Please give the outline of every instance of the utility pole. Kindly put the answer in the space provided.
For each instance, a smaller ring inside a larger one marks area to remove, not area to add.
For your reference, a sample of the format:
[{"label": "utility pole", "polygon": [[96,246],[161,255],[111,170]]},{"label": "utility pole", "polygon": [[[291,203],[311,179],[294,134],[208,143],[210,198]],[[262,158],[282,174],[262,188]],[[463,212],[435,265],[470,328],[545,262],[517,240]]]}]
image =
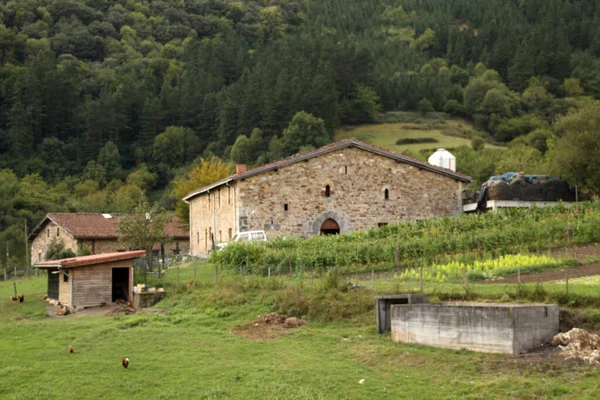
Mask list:
[{"label": "utility pole", "polygon": [[30,260],[29,257],[28,234],[27,219],[24,219],[24,223],[25,235],[24,240],[25,238],[25,253],[26,271],[26,275],[28,279],[29,277],[29,272],[30,274],[29,265]]}]

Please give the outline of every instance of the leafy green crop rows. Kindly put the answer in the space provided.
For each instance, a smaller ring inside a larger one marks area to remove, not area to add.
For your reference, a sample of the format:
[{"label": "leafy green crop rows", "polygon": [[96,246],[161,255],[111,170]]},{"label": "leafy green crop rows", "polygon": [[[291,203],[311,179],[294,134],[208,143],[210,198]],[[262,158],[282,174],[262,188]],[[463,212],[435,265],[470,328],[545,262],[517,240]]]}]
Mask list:
[{"label": "leafy green crop rows", "polygon": [[408,268],[435,263],[442,263],[454,261],[472,262],[476,259],[498,258],[503,255],[531,252],[542,252],[551,248],[600,240],[600,203],[586,202],[567,207],[561,205],[550,208],[508,209],[495,213],[471,214],[420,221],[399,223],[367,231],[334,236],[320,236],[307,239],[288,238],[284,240],[277,239],[262,243],[233,243],[213,255],[213,261],[225,269],[257,274],[278,273],[323,272],[336,266],[340,272],[354,272],[363,268],[382,270],[397,267]]}]

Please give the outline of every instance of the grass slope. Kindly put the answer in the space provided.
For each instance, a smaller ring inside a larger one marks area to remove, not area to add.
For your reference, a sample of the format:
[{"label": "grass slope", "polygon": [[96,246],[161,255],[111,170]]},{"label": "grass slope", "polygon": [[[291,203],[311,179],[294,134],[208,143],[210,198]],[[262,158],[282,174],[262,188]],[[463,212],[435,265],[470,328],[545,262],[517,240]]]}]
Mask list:
[{"label": "grass slope", "polygon": [[[471,139],[454,135],[468,135],[468,132],[472,132],[472,126],[469,122],[459,119],[448,119],[434,122],[420,121],[405,123],[388,123],[364,125],[353,127],[347,127],[337,130],[334,137],[336,141],[353,137],[359,140],[397,152],[402,153],[410,152],[413,156],[426,160],[437,148],[453,149],[460,146],[471,146]],[[422,139],[429,138],[437,140],[436,143],[395,144],[400,139]],[[493,145],[486,144],[487,148],[501,148]]]},{"label": "grass slope", "polygon": [[[368,312],[331,323],[312,321],[306,326],[276,339],[267,341],[252,341],[229,334],[231,328],[273,309],[276,295],[316,290],[324,281],[280,281],[232,276],[216,291],[212,267],[203,263],[197,270],[198,281],[193,290],[172,287],[171,296],[158,306],[169,309],[169,315],[136,315],[108,317],[81,317],[51,318],[43,316],[45,304],[39,299],[45,289],[45,280],[41,278],[19,281],[19,292],[27,296],[24,304],[11,302],[12,282],[0,282],[0,399],[66,399],[89,398],[134,399],[387,399],[483,399],[598,398],[600,370],[589,366],[532,363],[503,356],[392,343],[389,337],[375,334],[373,314]],[[391,280],[376,283],[376,291],[408,290]],[[194,274],[192,267],[180,270],[181,285]],[[127,371],[119,365],[121,355],[132,360]],[[454,291],[461,287],[445,285],[427,289]],[[170,270],[165,280],[176,281],[176,270]],[[482,291],[502,290],[500,285],[487,285]],[[323,301],[334,301],[340,293],[333,291]],[[73,345],[75,354],[67,354],[68,345]]]}]

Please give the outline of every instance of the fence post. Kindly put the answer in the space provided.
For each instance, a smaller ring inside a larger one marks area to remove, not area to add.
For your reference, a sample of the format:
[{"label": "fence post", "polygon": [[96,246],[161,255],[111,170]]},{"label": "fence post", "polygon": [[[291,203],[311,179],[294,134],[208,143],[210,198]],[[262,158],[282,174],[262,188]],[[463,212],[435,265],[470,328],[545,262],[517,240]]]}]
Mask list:
[{"label": "fence post", "polygon": [[419,277],[419,289],[420,293],[423,293],[423,267],[421,264],[420,268]]},{"label": "fence post", "polygon": [[372,268],[371,275],[372,289],[374,292],[374,271]]},{"label": "fence post", "polygon": [[518,284],[521,284],[520,266],[518,266],[517,276],[517,280]]},{"label": "fence post", "polygon": [[268,279],[272,278],[271,277],[271,268],[269,265],[268,270]]}]

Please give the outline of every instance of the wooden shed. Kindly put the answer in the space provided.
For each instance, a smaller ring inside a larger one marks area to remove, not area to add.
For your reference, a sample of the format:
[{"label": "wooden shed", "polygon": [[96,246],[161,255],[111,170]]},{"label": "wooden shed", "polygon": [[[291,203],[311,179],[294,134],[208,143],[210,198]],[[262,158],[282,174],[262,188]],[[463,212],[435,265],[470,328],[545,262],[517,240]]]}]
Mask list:
[{"label": "wooden shed", "polygon": [[146,255],[145,250],[135,251],[108,253],[57,260],[50,260],[36,263],[34,267],[46,270],[48,275],[48,298],[52,301],[56,301],[72,309],[96,306],[113,303],[118,299],[133,301],[133,260]]}]

